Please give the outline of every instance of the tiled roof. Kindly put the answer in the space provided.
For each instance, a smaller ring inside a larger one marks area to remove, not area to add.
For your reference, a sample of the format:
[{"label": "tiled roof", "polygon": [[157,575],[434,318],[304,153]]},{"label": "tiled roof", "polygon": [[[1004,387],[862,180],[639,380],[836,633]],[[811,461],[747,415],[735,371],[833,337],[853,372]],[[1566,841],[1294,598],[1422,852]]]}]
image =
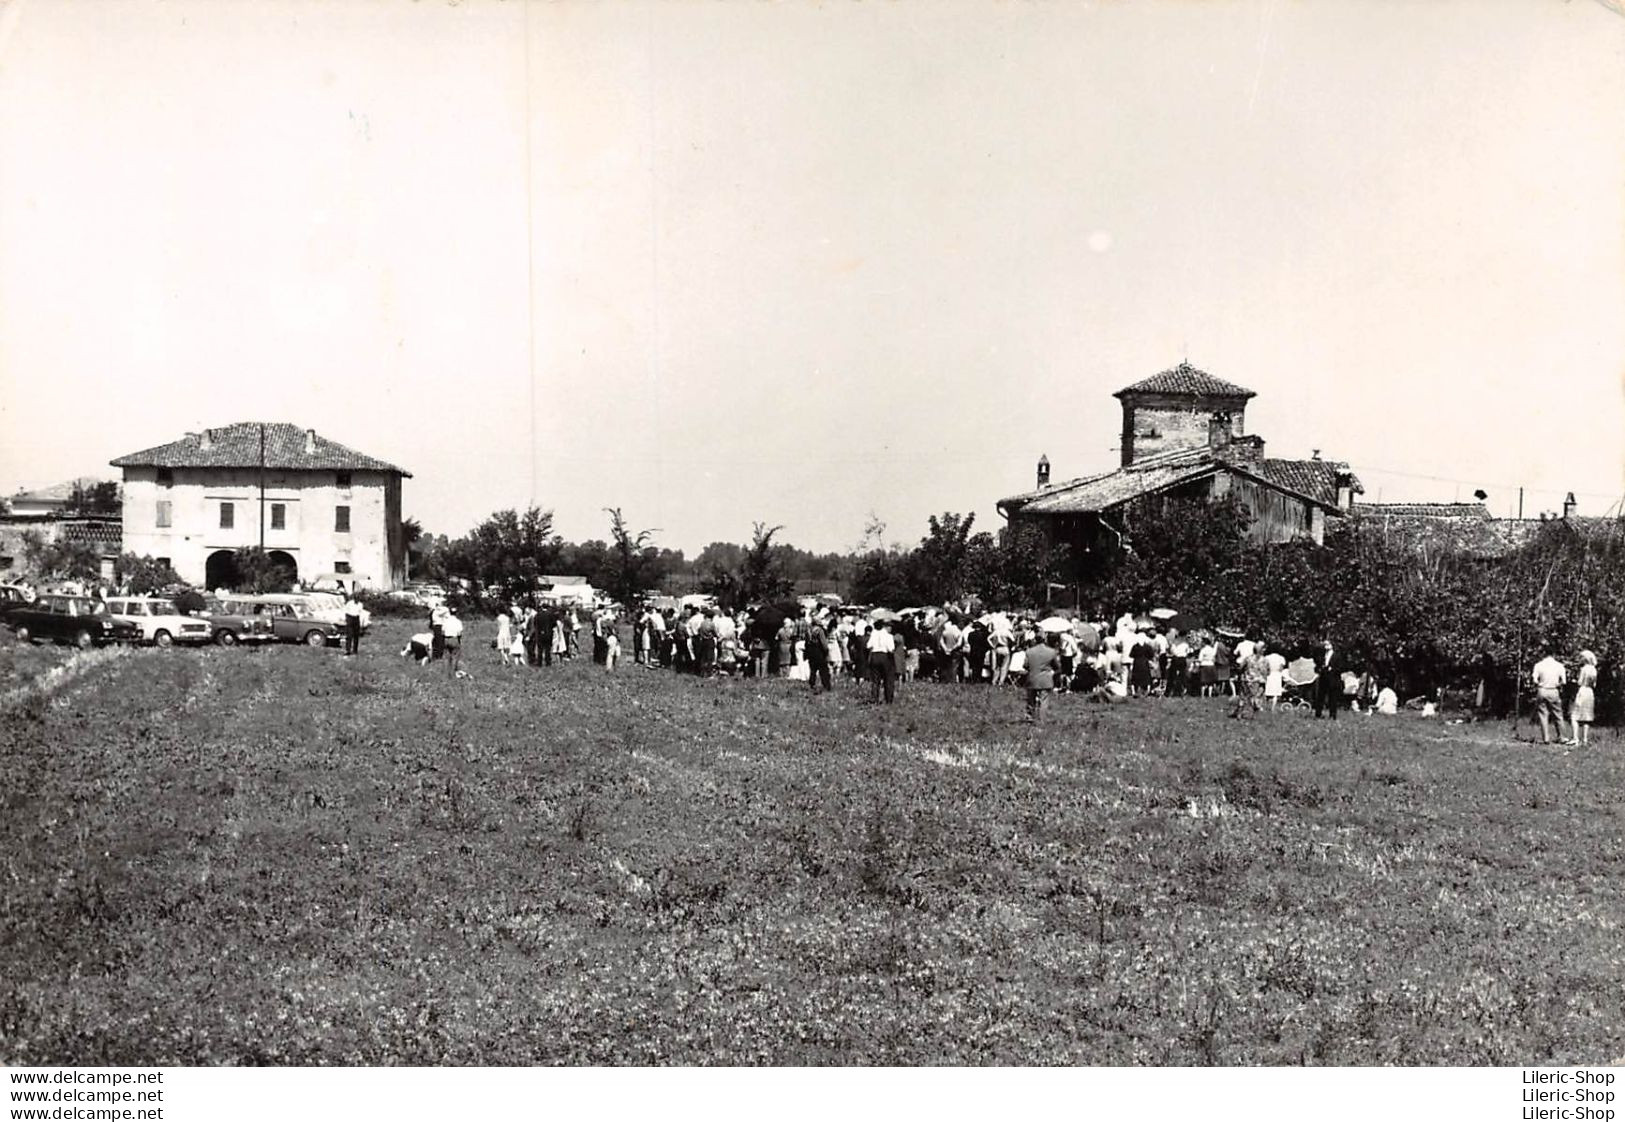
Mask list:
[{"label": "tiled roof", "polygon": [[1354,505],[1354,513],[1358,515],[1380,516],[1419,516],[1435,518],[1465,518],[1488,519],[1492,517],[1487,507],[1482,502],[1453,503],[1362,503]]},{"label": "tiled roof", "polygon": [[[1114,471],[1076,479],[1045,489],[1003,499],[997,505],[1028,514],[1064,514],[1101,512],[1143,496],[1194,481],[1223,468],[1241,474],[1332,509],[1338,509],[1336,476],[1350,472],[1346,463],[1318,460],[1251,460],[1243,455],[1205,447],[1176,451],[1144,459]],[[1359,480],[1353,479],[1355,492],[1362,490]]]},{"label": "tiled roof", "polygon": [[[248,422],[206,430],[204,434],[190,434],[177,441],[119,457],[110,462],[115,467],[153,466],[174,468],[221,467],[259,467],[261,430],[265,431],[264,466],[276,470],[365,470],[389,472],[410,476],[404,469],[355,451],[315,433],[312,450],[307,452],[307,430],[292,424]],[[209,447],[203,447],[206,436]]]},{"label": "tiled roof", "polygon": [[1363,493],[1363,486],[1345,463],[1335,461],[1271,459],[1266,458],[1253,465],[1244,465],[1244,469],[1253,468],[1260,479],[1278,488],[1303,496],[1329,506],[1337,506],[1337,479],[1340,474],[1351,477],[1354,493]]},{"label": "tiled roof", "polygon": [[1499,558],[1531,542],[1545,524],[1537,520],[1495,519],[1479,504],[1453,504],[1358,504],[1354,509],[1358,526],[1380,536],[1385,543],[1402,547],[1419,554],[1456,554],[1485,559]]},{"label": "tiled roof", "polygon": [[1256,395],[1254,391],[1215,377],[1191,366],[1187,361],[1173,368],[1163,371],[1117,391],[1113,396],[1120,397],[1133,393],[1155,393],[1185,395],[1204,397],[1240,397],[1249,398]]}]

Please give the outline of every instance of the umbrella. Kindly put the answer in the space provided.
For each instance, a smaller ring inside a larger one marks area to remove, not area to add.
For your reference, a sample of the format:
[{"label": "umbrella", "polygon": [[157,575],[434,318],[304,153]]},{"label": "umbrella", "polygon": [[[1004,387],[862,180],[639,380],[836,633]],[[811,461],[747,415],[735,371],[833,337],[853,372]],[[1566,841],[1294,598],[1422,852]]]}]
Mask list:
[{"label": "umbrella", "polygon": [[1169,608],[1156,608],[1147,613],[1151,617],[1158,620],[1168,620],[1180,614],[1176,610]]},{"label": "umbrella", "polygon": [[873,609],[869,614],[869,618],[873,621],[883,621],[895,622],[903,617],[897,612],[883,607]]},{"label": "umbrella", "polygon": [[1099,651],[1101,646],[1101,638],[1097,629],[1091,624],[1079,622],[1074,624],[1072,630],[1079,643],[1082,650],[1088,653],[1093,653]]},{"label": "umbrella", "polygon": [[1318,676],[1313,660],[1308,658],[1299,658],[1289,663],[1285,672],[1285,677],[1295,685],[1302,686],[1314,681]]},{"label": "umbrella", "polygon": [[1226,628],[1216,628],[1218,635],[1228,639],[1239,640],[1245,637],[1244,633],[1240,631]]},{"label": "umbrella", "polygon": [[1188,632],[1196,630],[1204,626],[1203,622],[1196,616],[1187,612],[1168,609],[1157,609],[1148,614],[1158,620],[1164,629],[1182,632]]},{"label": "umbrella", "polygon": [[1058,616],[1050,616],[1036,624],[1041,631],[1054,633],[1070,631],[1073,625],[1071,620]]}]

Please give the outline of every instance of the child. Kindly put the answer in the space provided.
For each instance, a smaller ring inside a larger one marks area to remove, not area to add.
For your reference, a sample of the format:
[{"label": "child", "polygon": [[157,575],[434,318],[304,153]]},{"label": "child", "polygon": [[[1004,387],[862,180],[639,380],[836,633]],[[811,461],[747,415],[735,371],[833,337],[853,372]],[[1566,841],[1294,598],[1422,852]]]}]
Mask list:
[{"label": "child", "polygon": [[615,671],[621,649],[618,636],[613,629],[609,629],[604,637],[604,664],[607,671]]}]

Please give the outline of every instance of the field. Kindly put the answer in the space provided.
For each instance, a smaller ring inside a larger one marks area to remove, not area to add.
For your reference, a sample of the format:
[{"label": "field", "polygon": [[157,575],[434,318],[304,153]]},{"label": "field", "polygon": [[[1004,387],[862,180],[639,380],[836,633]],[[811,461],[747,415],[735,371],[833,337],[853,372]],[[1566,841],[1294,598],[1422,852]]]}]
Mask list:
[{"label": "field", "polygon": [[892,708],[867,705],[851,687],[814,699],[802,684],[701,681],[627,666],[613,676],[585,662],[544,670],[505,669],[477,642],[464,681],[397,657],[406,625],[378,626],[358,659],[302,648],[102,653],[41,689],[27,686],[68,654],[0,638],[0,858],[0,1061],[10,1064],[1597,1064],[1625,1056],[1624,747],[1607,729],[1587,753],[1515,741],[1504,726],[1446,725],[1416,717],[1227,721],[1221,701],[1139,702],[1110,707],[1057,698],[1042,732],[1021,725],[1019,692],[917,683]]}]

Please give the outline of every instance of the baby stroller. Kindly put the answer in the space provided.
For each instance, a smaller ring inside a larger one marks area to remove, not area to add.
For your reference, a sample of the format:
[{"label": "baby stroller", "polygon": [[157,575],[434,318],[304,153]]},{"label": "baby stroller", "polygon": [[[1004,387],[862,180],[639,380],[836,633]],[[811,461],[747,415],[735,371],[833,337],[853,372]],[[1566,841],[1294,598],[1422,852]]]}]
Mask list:
[{"label": "baby stroller", "polygon": [[1284,709],[1312,709],[1314,688],[1319,677],[1312,659],[1300,658],[1289,663],[1282,673],[1282,693],[1279,705]]}]

